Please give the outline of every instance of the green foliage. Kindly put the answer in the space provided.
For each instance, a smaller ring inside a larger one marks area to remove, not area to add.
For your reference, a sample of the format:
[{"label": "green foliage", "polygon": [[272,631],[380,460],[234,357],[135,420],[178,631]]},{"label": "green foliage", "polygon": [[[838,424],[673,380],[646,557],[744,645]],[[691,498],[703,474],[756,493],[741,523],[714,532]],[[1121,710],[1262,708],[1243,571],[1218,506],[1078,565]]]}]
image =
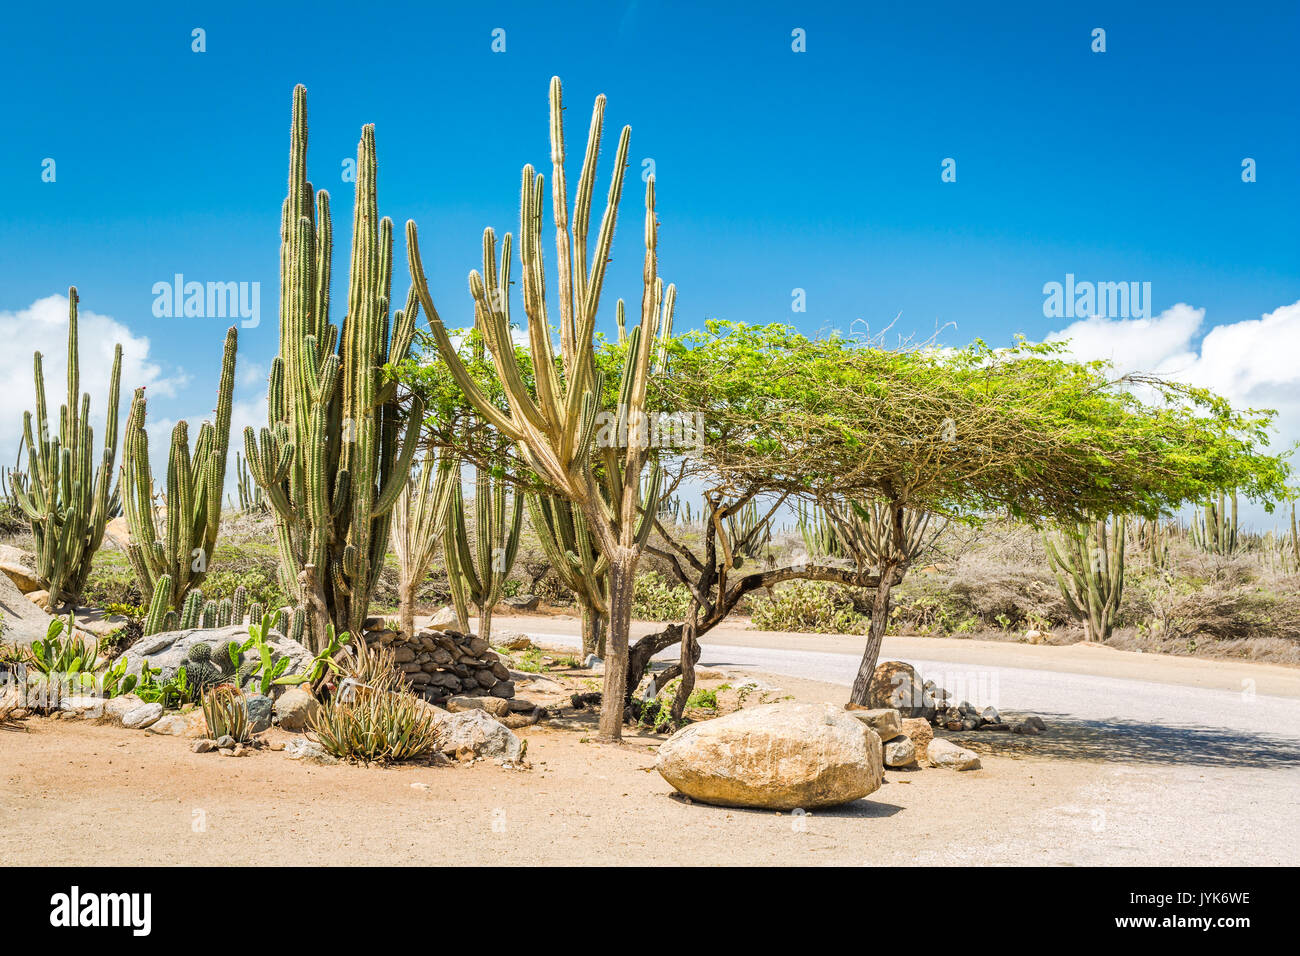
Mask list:
[{"label": "green foliage", "polygon": [[[1265,453],[1273,413],[1236,410],[1209,391],[1132,375],[1116,383],[1106,363],[1079,363],[1066,358],[1059,344],[992,349],[980,341],[963,349],[887,349],[845,338],[810,339],[788,326],[711,321],[669,345],[669,374],[650,381],[653,408],[701,410],[706,428],[698,467],[744,482],[759,474],[766,489],[872,498],[906,488],[910,507],[942,514],[1005,513],[1026,519],[1086,520],[1099,514],[1122,513],[1154,517],[1229,488],[1266,503],[1285,497],[1286,463]],[[1156,398],[1146,403],[1137,398],[1137,383]],[[614,366],[622,356],[613,348],[603,361]]]},{"label": "green foliage", "polygon": [[56,617],[51,620],[44,638],[33,642],[30,648],[30,663],[32,667],[46,677],[57,677],[82,683],[93,681],[93,674],[100,649],[99,641],[88,642],[76,632],[74,616],[70,613],[66,620]]},{"label": "green foliage", "polygon": [[650,621],[684,621],[691,607],[691,595],[689,590],[678,582],[672,581],[655,571],[649,570],[638,574],[635,579],[632,616],[636,619]]},{"label": "green foliage", "polygon": [[280,588],[273,572],[263,567],[250,567],[238,570],[223,568],[209,572],[203,584],[204,596],[219,600],[229,598],[235,600],[242,589],[245,601],[269,607],[280,607],[286,603],[286,597]]},{"label": "green foliage", "polygon": [[839,596],[837,587],[825,582],[796,580],[779,587],[772,598],[754,597],[751,601],[751,620],[754,627],[763,630],[799,632],[852,634],[864,633],[870,620],[855,612],[852,602]]}]

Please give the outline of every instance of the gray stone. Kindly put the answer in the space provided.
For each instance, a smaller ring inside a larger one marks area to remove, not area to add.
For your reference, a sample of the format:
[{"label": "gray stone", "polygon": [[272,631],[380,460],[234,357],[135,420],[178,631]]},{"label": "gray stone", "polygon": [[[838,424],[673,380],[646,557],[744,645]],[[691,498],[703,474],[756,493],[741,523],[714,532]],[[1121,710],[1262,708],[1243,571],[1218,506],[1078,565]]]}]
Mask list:
[{"label": "gray stone", "polygon": [[454,608],[450,605],[444,607],[434,614],[425,625],[428,629],[439,631],[444,631],[448,628],[454,627],[458,625],[458,620]]},{"label": "gray stone", "polygon": [[531,611],[536,609],[539,605],[540,600],[536,595],[528,594],[523,594],[512,597],[508,597],[504,599],[502,603],[511,608],[518,611]]},{"label": "gray stone", "polygon": [[189,726],[189,715],[171,714],[161,717],[147,728],[148,733],[172,736],[184,736]]},{"label": "gray stone", "polygon": [[249,724],[249,733],[259,733],[266,730],[271,726],[274,704],[271,698],[257,694],[246,695],[246,702]]},{"label": "gray stone", "polygon": [[160,703],[154,702],[142,704],[125,713],[122,718],[122,726],[127,729],[142,729],[151,725],[161,718],[164,706]]},{"label": "gray stone", "polygon": [[[233,642],[243,645],[248,639],[248,625],[242,624],[214,629],[193,629],[159,633],[142,638],[116,660],[127,659],[127,673],[139,675],[142,661],[147,659],[152,668],[161,668],[164,677],[172,676],[185,661],[191,646],[197,643],[221,646]],[[272,649],[273,658],[288,657],[290,662],[284,675],[301,674],[315,657],[306,647],[273,630],[267,639]]]},{"label": "gray stone", "polygon": [[233,749],[237,743],[231,735],[224,735],[216,739],[215,743],[217,747],[224,750]]},{"label": "gray stone", "polygon": [[1036,735],[1040,734],[1046,730],[1046,725],[1041,719],[1035,715],[1029,715],[1013,726],[1013,732],[1026,735]]},{"label": "gray stone", "polygon": [[980,714],[980,718],[983,723],[992,724],[997,724],[1002,722],[999,712],[994,707],[990,706],[984,709]]},{"label": "gray stone", "polygon": [[338,759],[329,753],[318,743],[305,738],[300,738],[291,741],[285,745],[284,753],[291,759],[302,760],[307,763],[325,765],[338,763]]}]

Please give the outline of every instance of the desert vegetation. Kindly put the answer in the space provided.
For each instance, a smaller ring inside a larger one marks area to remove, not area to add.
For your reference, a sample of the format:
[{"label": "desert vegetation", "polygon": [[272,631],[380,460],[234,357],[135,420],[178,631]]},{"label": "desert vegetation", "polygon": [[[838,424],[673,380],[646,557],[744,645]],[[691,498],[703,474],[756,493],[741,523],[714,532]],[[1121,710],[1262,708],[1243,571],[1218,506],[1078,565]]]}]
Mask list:
[{"label": "desert vegetation", "polygon": [[[281,213],[279,340],[267,383],[268,422],[248,430],[227,476],[237,330],[227,332],[213,418],[190,440],[185,421],[172,431],[164,485],[153,481],[142,390],[131,401],[124,434],[118,435],[119,348],[98,445],[76,371],[77,291],[71,290],[69,387],[55,430],[35,355],[35,412],[27,414],[17,467],[4,473],[9,577],[51,616],[46,636],[4,650],[48,710],[72,698],[131,699],[122,722],[199,719],[214,745],[247,746],[271,720],[308,729],[327,756],[368,762],[425,758],[460,733],[434,705],[474,696],[460,712],[539,720],[514,700],[515,675],[542,667],[493,641],[498,608],[571,607],[580,621],[582,662],[600,659],[599,689],[573,695],[575,706],[599,706],[599,736],[616,742],[629,721],[672,729],[717,696],[695,686],[701,636],[747,614],[759,629],[865,634],[865,649],[847,704],[871,705],[885,633],[987,636],[1047,643],[1075,638],[1155,651],[1294,658],[1300,631],[1300,550],[1293,510],[1289,535],[1258,535],[1237,525],[1237,501],[1288,502],[1289,466],[1266,447],[1271,412],[1237,409],[1207,391],[1069,359],[1058,345],[898,345],[840,335],[809,337],[786,325],[715,321],[681,332],[674,286],[659,275],[656,180],[645,179],[637,234],[643,273],[632,313],[605,288],[625,182],[631,128],[624,126],[601,174],[606,99],[596,97],[574,191],[569,189],[562,85],[550,83],[550,173],[523,166],[518,235],[486,229],[466,302],[433,302],[413,221],[404,228],[410,291],[394,311],[394,222],[379,216],[375,129],[361,129],[345,309],[332,306],[333,233],[330,196],[307,178],[307,91],[293,91],[288,189]],[[675,646],[679,657],[642,691],[652,657]],[[415,619],[446,604],[450,614],[425,627]],[[120,512],[121,538],[104,547],[105,531]],[[633,618],[662,625],[633,641]],[[554,259],[542,255],[546,226],[554,227]],[[618,333],[597,332],[607,316]]]}]

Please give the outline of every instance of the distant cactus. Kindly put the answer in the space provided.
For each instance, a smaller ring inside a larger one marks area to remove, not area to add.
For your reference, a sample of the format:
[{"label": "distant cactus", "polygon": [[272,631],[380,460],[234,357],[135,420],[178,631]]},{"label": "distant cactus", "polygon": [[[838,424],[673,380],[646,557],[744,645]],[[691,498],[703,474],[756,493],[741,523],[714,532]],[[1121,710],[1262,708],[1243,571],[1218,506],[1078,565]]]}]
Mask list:
[{"label": "distant cactus", "polygon": [[214,423],[202,423],[191,454],[187,421],[179,421],[172,431],[167,473],[165,534],[158,533],[148,438],[145,428],[146,406],[143,388],[136,391],[127,420],[123,460],[124,508],[131,532],[128,554],[141,593],[150,602],[157,580],[166,575],[171,585],[169,608],[179,609],[187,593],[204,579],[213,556],[219,527],[222,495],[226,471],[237,346],[237,329],[232,326],[226,335]]},{"label": "distant cactus", "polygon": [[1084,624],[1086,642],[1105,642],[1111,635],[1122,597],[1125,567],[1125,517],[1117,516],[1108,521],[1102,520],[1063,527],[1058,541],[1044,535],[1044,544],[1063,599],[1073,616]]},{"label": "distant cactus", "polygon": [[118,412],[122,349],[116,345],[109,385],[104,448],[97,467],[94,462],[93,431],[90,425],[90,395],[80,393],[77,289],[69,288],[67,397],[59,412],[58,433],[52,433],[48,419],[41,352],[33,355],[36,397],[35,430],[32,413],[25,412],[23,441],[29,453],[26,475],[13,475],[13,492],[31,524],[36,556],[36,576],[48,594],[51,609],[81,595],[109,515],[118,433]]},{"label": "distant cactus", "polygon": [[452,458],[445,458],[440,461],[431,456],[424,461],[400,494],[392,512],[391,543],[398,567],[399,618],[402,632],[409,637],[414,631],[414,611],[416,594],[428,571],[444,531],[452,482],[459,482],[459,470]]},{"label": "distant cactus", "polygon": [[1201,514],[1193,516],[1190,535],[1195,545],[1202,550],[1213,554],[1228,555],[1235,553],[1238,549],[1240,541],[1238,531],[1238,495],[1234,490],[1230,496],[1224,492],[1219,493],[1216,500],[1206,501]]},{"label": "distant cactus", "polygon": [[247,590],[243,585],[239,585],[233,593],[231,616],[231,623],[238,624],[243,624],[247,610]]},{"label": "distant cactus", "polygon": [[502,478],[493,479],[487,470],[480,467],[476,471],[474,547],[472,549],[465,519],[465,509],[459,476],[451,482],[448,519],[444,542],[444,554],[453,602],[462,631],[469,631],[469,603],[477,607],[479,624],[478,637],[490,641],[492,611],[500,596],[517,554],[523,518],[523,495],[518,491],[513,492],[513,508],[507,525],[506,481]]},{"label": "distant cactus", "polygon": [[246,514],[258,514],[265,513],[268,509],[264,493],[251,477],[248,470],[246,462],[237,450],[236,455],[236,471],[237,491],[240,511]]}]

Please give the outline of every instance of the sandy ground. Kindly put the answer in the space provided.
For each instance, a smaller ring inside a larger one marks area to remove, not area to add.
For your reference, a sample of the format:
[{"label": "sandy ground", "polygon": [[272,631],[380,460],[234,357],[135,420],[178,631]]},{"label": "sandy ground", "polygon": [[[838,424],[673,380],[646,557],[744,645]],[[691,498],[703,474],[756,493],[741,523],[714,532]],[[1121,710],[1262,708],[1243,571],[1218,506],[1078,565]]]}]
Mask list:
[{"label": "sandy ground", "polygon": [[[540,725],[526,729],[531,771],[507,770],[492,764],[386,768],[306,766],[269,750],[238,758],[192,754],[186,741],[75,721],[28,720],[22,729],[0,729],[0,859],[10,864],[601,864],[1048,864],[1300,864],[1300,750],[1294,718],[1282,737],[1244,730],[1217,737],[1180,725],[1175,711],[1165,720],[1125,718],[1126,701],[1165,702],[1127,687],[1160,688],[1185,705],[1241,692],[1241,679],[1254,680],[1265,704],[1299,714],[1300,675],[1286,668],[1177,659],[1094,650],[890,638],[887,655],[908,658],[912,640],[927,659],[973,655],[969,662],[1055,677],[1084,698],[1122,709],[1112,725],[1068,712],[1049,714],[1050,734],[1035,739],[1006,734],[951,735],[982,753],[983,770],[961,773],[939,770],[889,771],[879,792],[845,807],[799,815],[717,808],[683,802],[652,768],[659,737],[633,734],[622,747],[594,742],[594,714],[565,729]],[[715,660],[730,675],[750,674],[798,700],[843,702],[843,681],[812,680],[791,671],[823,672],[826,660],[852,654],[857,639],[728,630],[710,638],[705,657],[733,659],[746,647],[769,653],[785,674]],[[568,631],[562,619],[501,619],[500,630]]]}]

